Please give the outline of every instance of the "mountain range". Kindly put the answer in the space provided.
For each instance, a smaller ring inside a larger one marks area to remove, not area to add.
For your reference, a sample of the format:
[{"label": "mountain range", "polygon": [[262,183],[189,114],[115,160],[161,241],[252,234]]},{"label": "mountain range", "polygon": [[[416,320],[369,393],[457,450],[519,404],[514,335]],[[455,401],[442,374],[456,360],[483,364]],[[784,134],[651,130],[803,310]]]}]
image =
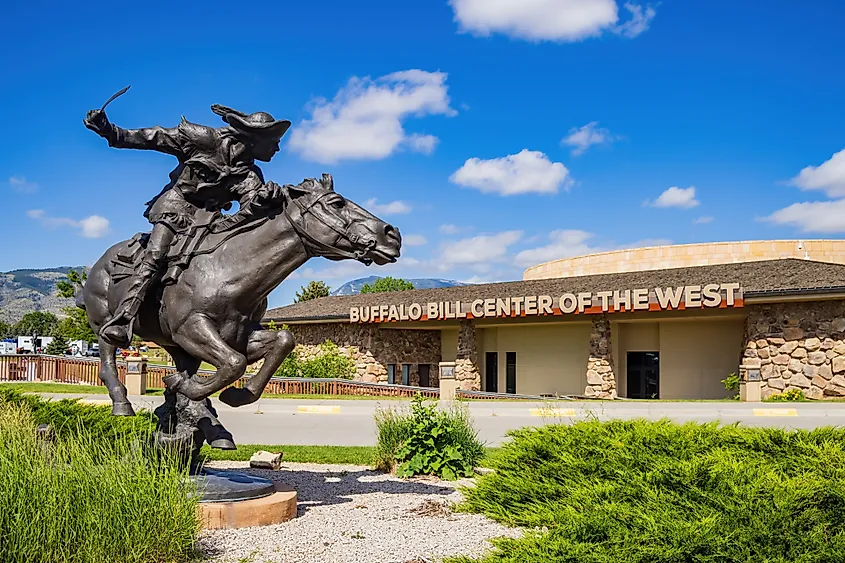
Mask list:
[{"label": "mountain range", "polygon": [[51,312],[63,318],[62,308],[74,305],[74,300],[70,298],[63,298],[58,296],[56,284],[60,280],[67,279],[67,273],[72,269],[81,269],[78,267],[59,267],[40,270],[34,269],[21,269],[0,273],[0,320],[10,323],[16,323],[26,312],[37,311]]},{"label": "mountain range", "polygon": [[[418,278],[414,279],[405,279],[409,282],[417,289],[426,289],[448,287],[471,285],[471,284],[459,281],[434,278]],[[359,293],[364,284],[373,284],[381,277],[377,276],[368,276],[370,277],[361,278],[349,281],[332,291],[329,295],[353,295]]]}]

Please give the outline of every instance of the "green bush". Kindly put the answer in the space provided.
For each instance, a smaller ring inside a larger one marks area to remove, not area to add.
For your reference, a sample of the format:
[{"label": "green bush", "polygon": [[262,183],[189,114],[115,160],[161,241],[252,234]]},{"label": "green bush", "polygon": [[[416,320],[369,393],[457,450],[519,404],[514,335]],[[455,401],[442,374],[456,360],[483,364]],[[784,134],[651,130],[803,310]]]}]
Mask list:
[{"label": "green bush", "polygon": [[804,431],[688,423],[636,421],[591,421],[518,430],[491,461],[495,472],[480,478],[474,488],[466,488],[462,510],[484,513],[499,522],[531,528],[522,539],[496,540],[496,548],[483,562],[550,561],[569,563],[683,563],[754,563],[826,563],[845,559],[845,430],[828,428]]},{"label": "green bush", "polygon": [[123,440],[147,436],[155,430],[156,416],[150,411],[139,411],[135,417],[116,417],[111,415],[111,407],[78,403],[78,399],[47,400],[37,395],[24,394],[16,389],[14,384],[0,385],[0,402],[21,405],[29,411],[36,424],[51,424],[59,437],[73,437],[84,431],[89,440],[97,440],[106,446]]},{"label": "green bush", "polygon": [[460,406],[455,406],[448,410],[438,410],[435,402],[427,405],[419,393],[412,401],[410,412],[404,412],[391,408],[385,410],[379,409],[375,415],[378,432],[377,463],[380,468],[395,472],[402,477],[417,475],[434,475],[449,480],[473,475],[474,469],[485,454],[484,446],[478,439],[466,409]]},{"label": "green bush", "polygon": [[791,389],[780,393],[776,393],[768,397],[767,400],[772,401],[803,401],[806,399],[805,395],[803,391],[799,389]]},{"label": "green bush", "polygon": [[[725,379],[721,380],[724,386],[727,390],[736,391],[739,389],[740,384],[740,380],[739,376],[734,373],[730,373]],[[740,394],[736,393],[733,398],[737,401],[740,397]]]},{"label": "green bush", "polygon": [[327,378],[352,379],[355,374],[355,363],[348,357],[340,353],[338,346],[327,339],[320,347],[320,350],[316,356],[304,360],[300,358],[299,351],[296,349],[288,355],[274,375],[282,377]]},{"label": "green bush", "polygon": [[72,433],[66,430],[50,445],[36,438],[37,419],[24,401],[10,402],[0,398],[0,561],[7,563],[102,563],[173,563],[195,559],[194,546],[200,527],[197,511],[197,500],[186,474],[173,459],[164,456],[149,460],[138,453],[131,435],[115,432],[116,437],[107,447],[101,438],[82,428]]}]

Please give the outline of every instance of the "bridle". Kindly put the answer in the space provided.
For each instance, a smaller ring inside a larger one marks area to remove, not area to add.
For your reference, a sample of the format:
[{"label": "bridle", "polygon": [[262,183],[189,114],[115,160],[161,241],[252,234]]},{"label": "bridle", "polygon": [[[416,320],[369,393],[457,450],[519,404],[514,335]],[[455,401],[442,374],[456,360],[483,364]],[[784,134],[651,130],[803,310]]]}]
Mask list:
[{"label": "bridle", "polygon": [[[309,256],[313,257],[327,254],[357,260],[367,265],[372,264],[372,259],[364,257],[366,253],[374,248],[377,244],[375,238],[367,239],[365,248],[352,252],[337,248],[318,240],[310,234],[290,216],[289,210],[291,206],[287,205],[284,208],[284,213],[292,227],[302,241]],[[359,244],[360,238],[357,234],[346,235],[351,221],[344,222],[338,221],[331,222],[324,220],[312,211],[313,207],[327,197],[336,193],[332,191],[327,191],[314,199],[307,207],[300,204],[298,200],[288,195],[288,201],[296,206],[299,210],[301,220],[307,214],[311,214],[316,221],[338,234],[340,238],[347,241],[353,245]]]}]

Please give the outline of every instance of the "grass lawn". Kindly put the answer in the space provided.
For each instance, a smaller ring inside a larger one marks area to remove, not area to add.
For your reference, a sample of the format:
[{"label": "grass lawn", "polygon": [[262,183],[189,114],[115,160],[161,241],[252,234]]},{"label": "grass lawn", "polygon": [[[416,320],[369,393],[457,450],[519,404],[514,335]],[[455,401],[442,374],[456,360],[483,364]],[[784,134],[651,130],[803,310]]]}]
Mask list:
[{"label": "grass lawn", "polygon": [[[239,445],[237,450],[224,450],[212,449],[205,445],[200,453],[208,460],[248,461],[254,452],[260,450],[283,453],[283,461],[292,462],[366,465],[373,466],[376,461],[376,447],[366,446],[310,446],[288,445]],[[482,467],[488,467],[494,455],[498,452],[501,448],[486,448],[486,455],[481,464]]]}]

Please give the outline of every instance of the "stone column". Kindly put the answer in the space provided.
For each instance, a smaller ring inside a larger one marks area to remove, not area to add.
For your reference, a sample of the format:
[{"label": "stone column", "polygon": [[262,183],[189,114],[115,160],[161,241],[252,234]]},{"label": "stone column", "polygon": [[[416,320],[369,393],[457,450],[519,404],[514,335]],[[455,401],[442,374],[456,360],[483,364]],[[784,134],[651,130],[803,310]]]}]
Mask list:
[{"label": "stone column", "polygon": [[478,344],[477,330],[472,320],[462,320],[460,326],[455,371],[455,377],[461,389],[468,390],[481,390],[481,379],[478,367]]},{"label": "stone column", "polygon": [[591,398],[613,399],[617,398],[616,379],[612,356],[611,335],[611,325],[606,315],[597,315],[592,318],[592,329],[590,339],[590,350],[586,373],[587,383],[585,390],[585,396]]}]

